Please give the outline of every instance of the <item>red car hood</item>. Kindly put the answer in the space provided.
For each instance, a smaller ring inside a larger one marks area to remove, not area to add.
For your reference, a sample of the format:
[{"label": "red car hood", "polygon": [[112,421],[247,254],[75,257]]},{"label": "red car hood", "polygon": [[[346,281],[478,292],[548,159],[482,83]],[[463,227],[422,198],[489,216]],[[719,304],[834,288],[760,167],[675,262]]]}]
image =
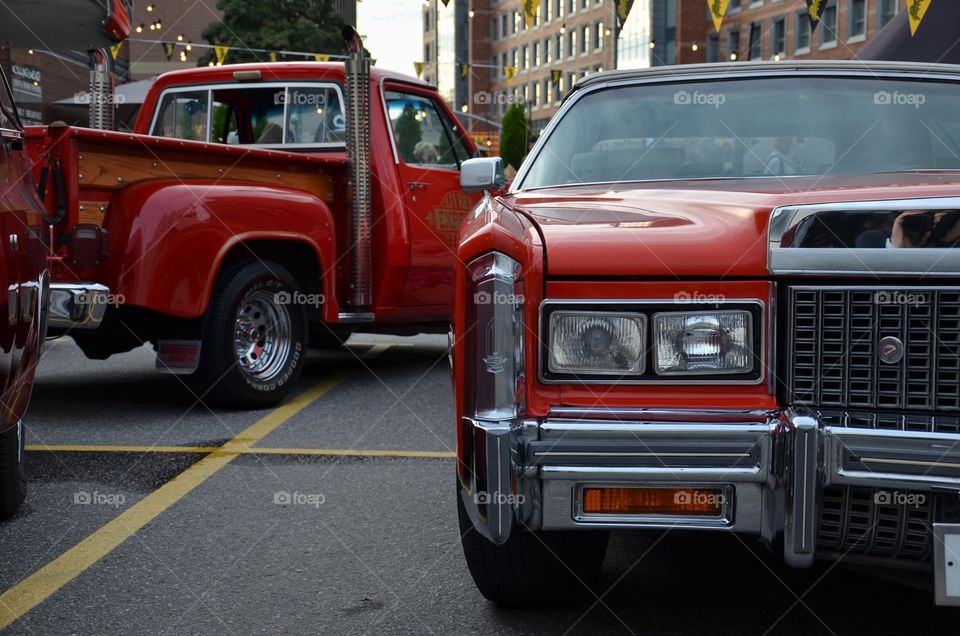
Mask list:
[{"label": "red car hood", "polygon": [[960,172],[911,172],[862,175],[843,177],[761,178],[730,180],[667,181],[544,188],[508,195],[503,203],[529,216],[538,226],[545,240],[548,276],[740,277],[767,276],[767,227],[772,209],[786,205],[960,195]]}]

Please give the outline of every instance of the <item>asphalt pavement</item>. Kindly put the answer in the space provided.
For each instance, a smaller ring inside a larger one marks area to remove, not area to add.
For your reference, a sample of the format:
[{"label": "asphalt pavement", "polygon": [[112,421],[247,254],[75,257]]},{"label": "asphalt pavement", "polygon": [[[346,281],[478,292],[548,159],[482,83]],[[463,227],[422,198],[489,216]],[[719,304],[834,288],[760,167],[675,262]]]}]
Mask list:
[{"label": "asphalt pavement", "polygon": [[176,377],[157,375],[148,347],[103,361],[87,361],[70,340],[52,342],[42,360],[27,424],[29,497],[19,514],[0,526],[0,622],[10,634],[204,633],[211,634],[871,634],[956,633],[960,612],[933,606],[931,592],[827,563],[805,572],[788,572],[769,559],[760,544],[737,536],[679,532],[615,533],[604,568],[602,595],[584,594],[583,604],[552,611],[501,611],[478,594],[463,563],[456,517],[453,408],[444,335],[411,338],[354,337],[344,350],[313,353],[291,401],[276,409],[233,412],[207,409]]}]

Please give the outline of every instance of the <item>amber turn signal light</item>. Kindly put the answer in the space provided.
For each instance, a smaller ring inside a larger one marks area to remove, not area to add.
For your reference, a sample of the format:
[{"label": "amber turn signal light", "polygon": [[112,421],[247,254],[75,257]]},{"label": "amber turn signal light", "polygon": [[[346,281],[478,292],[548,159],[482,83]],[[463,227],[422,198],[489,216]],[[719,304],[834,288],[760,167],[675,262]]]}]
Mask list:
[{"label": "amber turn signal light", "polygon": [[589,514],[703,516],[716,517],[722,514],[726,497],[724,489],[718,488],[707,489],[691,488],[606,488],[593,487],[582,489],[582,512]]}]

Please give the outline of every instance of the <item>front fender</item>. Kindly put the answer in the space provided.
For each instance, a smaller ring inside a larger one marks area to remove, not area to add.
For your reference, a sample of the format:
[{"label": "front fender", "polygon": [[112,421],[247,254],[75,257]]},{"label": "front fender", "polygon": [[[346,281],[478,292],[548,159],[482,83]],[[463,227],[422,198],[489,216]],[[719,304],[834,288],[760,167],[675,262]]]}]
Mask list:
[{"label": "front fender", "polygon": [[97,281],[107,285],[126,304],[184,318],[198,317],[206,311],[220,265],[231,248],[244,241],[259,239],[294,241],[308,245],[317,257],[323,277],[323,291],[328,301],[324,306],[325,319],[332,320],[337,314],[335,276],[325,271],[335,263],[335,232],[331,210],[320,198],[306,192],[254,185],[187,183],[153,183],[135,184],[118,193],[111,202],[104,223],[110,237],[111,254],[97,270]]}]

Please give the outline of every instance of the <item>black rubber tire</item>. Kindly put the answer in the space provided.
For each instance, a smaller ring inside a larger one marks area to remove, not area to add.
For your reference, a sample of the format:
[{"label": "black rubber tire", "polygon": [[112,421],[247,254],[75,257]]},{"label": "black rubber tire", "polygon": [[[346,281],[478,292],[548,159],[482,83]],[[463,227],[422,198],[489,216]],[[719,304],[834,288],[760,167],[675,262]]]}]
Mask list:
[{"label": "black rubber tire", "polygon": [[225,271],[219,276],[206,318],[198,370],[188,377],[191,386],[204,403],[214,406],[233,409],[266,407],[277,403],[289,393],[299,376],[305,363],[309,329],[306,305],[294,303],[285,304],[291,319],[290,349],[281,369],[265,382],[246,373],[239,367],[234,345],[234,333],[237,311],[241,303],[249,294],[264,290],[274,294],[286,294],[293,299],[299,292],[299,287],[294,277],[283,266],[270,262],[249,261],[236,264]]},{"label": "black rubber tire", "polygon": [[475,530],[467,515],[458,489],[457,500],[462,547],[469,571],[480,593],[499,607],[538,609],[593,602],[600,593],[597,586],[609,539],[609,531],[553,531],[547,532],[523,530],[515,526],[506,542],[498,545],[485,538]]},{"label": "black rubber tire", "polygon": [[0,434],[0,521],[7,519],[13,515],[24,500],[26,495],[26,481],[23,464],[23,448],[24,444],[23,426],[20,424]]}]

